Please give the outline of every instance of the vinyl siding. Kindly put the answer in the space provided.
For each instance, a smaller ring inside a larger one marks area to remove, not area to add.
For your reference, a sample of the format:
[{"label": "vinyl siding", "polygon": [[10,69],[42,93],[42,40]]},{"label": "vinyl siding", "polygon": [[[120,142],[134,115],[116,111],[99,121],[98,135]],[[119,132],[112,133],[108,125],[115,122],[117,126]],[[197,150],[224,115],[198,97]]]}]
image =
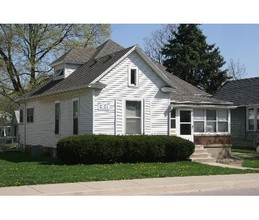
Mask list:
[{"label": "vinyl siding", "polygon": [[[51,147],[55,147],[58,140],[66,136],[74,134],[73,133],[72,102],[73,98],[79,98],[79,134],[92,133],[92,93],[90,89],[88,90],[83,90],[75,92],[65,93],[49,97],[45,97],[34,101],[32,100],[27,102],[27,107],[34,107],[34,123],[26,123],[26,145],[35,145],[40,144],[44,146]],[[60,101],[61,112],[60,129],[60,134],[58,135],[54,134],[55,101]],[[20,142],[23,143],[24,139],[24,123],[19,125],[19,134]],[[24,116],[24,122],[26,119]]]},{"label": "vinyl siding", "polygon": [[[141,101],[144,109],[143,112],[144,121],[143,119],[143,132],[146,134],[168,134],[168,108],[170,104],[170,100],[168,94],[162,93],[159,89],[167,84],[161,80],[161,79],[148,65],[136,52],[133,52],[100,80],[101,83],[108,85],[100,91],[96,91],[95,95],[94,110],[94,117],[95,133],[100,134],[125,134],[125,104],[126,100],[137,100]],[[139,80],[138,87],[128,87],[129,67],[137,67]],[[109,111],[102,111],[98,110],[98,103],[103,102],[110,102],[110,107]]]}]

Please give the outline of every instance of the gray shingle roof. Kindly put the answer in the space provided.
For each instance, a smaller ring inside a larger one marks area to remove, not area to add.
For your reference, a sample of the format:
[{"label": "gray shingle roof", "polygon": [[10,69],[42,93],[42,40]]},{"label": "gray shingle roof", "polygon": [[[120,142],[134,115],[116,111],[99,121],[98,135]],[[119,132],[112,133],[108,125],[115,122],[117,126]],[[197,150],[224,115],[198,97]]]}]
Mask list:
[{"label": "gray shingle roof", "polygon": [[212,98],[211,95],[196,87],[190,84],[176,76],[171,73],[167,72],[165,67],[160,64],[156,62],[155,63],[163,72],[173,83],[177,88],[176,91],[170,94],[171,101],[174,103],[178,103],[199,104],[210,104],[215,105],[213,104],[220,105],[229,105],[233,103],[231,103],[216,99],[217,98]]},{"label": "gray shingle roof", "polygon": [[82,65],[70,75],[67,78],[58,80],[51,80],[47,82],[43,85],[37,89],[28,93],[22,97],[22,99],[31,98],[35,96],[41,96],[53,94],[71,90],[78,89],[86,87],[106,70],[133,48],[134,47],[129,47],[131,48],[124,49],[118,52],[113,53],[97,59],[95,58],[90,59],[89,61]]},{"label": "gray shingle roof", "polygon": [[78,47],[70,50],[53,62],[51,65],[52,66],[56,64],[61,62],[64,63],[77,63],[82,64],[88,61],[93,57],[98,58],[102,57],[108,54],[114,53],[122,50],[124,49],[126,49],[121,46],[113,41],[109,39],[101,45],[96,48],[88,48]]},{"label": "gray shingle roof", "polygon": [[[86,49],[80,50],[72,50],[61,57],[58,62],[78,62],[76,59],[80,61],[86,60],[83,65],[82,65],[70,75],[64,79],[55,80],[51,79],[39,87],[21,97],[21,99],[33,98],[33,97],[49,95],[59,93],[61,92],[74,90],[87,87],[91,83],[104,72],[126,54],[135,46],[125,49],[116,43],[110,40],[106,41],[106,42],[95,49],[87,50]],[[167,72],[165,67],[158,63],[154,62],[155,64],[176,87],[176,91],[170,94],[173,103],[178,103],[209,104],[220,104],[229,105],[230,103],[211,98],[209,94],[184,81],[171,73]],[[81,57],[84,53],[85,57]]]},{"label": "gray shingle roof", "polygon": [[230,81],[226,83],[218,90],[214,96],[216,98],[228,101],[234,102],[235,105],[244,105],[255,104],[259,104],[259,77],[255,77],[253,78],[249,78],[237,80]]}]

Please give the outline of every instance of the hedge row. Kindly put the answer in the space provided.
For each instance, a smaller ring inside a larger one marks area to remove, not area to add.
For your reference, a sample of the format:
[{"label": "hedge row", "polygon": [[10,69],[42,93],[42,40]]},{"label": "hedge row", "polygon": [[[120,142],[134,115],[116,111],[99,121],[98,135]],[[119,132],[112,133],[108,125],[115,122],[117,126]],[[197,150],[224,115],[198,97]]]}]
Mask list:
[{"label": "hedge row", "polygon": [[57,154],[58,158],[67,164],[76,164],[80,163],[85,164],[93,164],[123,162],[167,162],[183,160],[187,160],[194,151],[194,143],[179,137],[162,135],[154,135],[150,136],[146,135],[138,135],[140,136],[132,135],[123,136],[103,135],[78,135],[67,137],[59,141],[57,145]]}]

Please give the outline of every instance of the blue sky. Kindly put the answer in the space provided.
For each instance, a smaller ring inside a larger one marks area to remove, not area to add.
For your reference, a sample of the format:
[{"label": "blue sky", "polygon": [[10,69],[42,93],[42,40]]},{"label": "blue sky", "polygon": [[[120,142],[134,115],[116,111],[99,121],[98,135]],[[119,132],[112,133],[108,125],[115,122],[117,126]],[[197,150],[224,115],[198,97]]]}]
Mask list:
[{"label": "blue sky", "polygon": [[[205,24],[200,26],[202,30],[204,35],[207,36],[207,42],[210,44],[215,44],[220,50],[222,55],[227,63],[228,63],[230,59],[238,60],[245,65],[247,74],[243,78],[255,77],[259,76],[259,24]],[[131,46],[137,44],[144,49],[144,43],[143,39],[148,36],[151,36],[151,33],[156,30],[161,28],[161,24],[112,24],[112,33],[111,38],[120,44],[125,47]]]}]

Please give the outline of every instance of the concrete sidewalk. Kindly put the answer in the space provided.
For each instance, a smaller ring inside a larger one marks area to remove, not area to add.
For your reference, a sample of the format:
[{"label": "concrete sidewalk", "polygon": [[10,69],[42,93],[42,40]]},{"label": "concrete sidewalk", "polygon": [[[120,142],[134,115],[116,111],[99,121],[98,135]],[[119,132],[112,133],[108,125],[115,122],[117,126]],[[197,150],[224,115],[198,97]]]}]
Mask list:
[{"label": "concrete sidewalk", "polygon": [[44,195],[111,195],[109,196],[118,195],[172,195],[182,193],[216,190],[229,189],[235,189],[239,188],[242,189],[252,187],[259,187],[259,174],[234,174],[232,175],[223,175],[203,176],[181,177],[160,178],[148,179],[125,180],[113,181],[85,182],[74,183],[56,184],[34,185],[15,187],[6,187],[0,188],[0,195],[12,195],[16,196],[21,195],[37,195],[35,196]]}]

